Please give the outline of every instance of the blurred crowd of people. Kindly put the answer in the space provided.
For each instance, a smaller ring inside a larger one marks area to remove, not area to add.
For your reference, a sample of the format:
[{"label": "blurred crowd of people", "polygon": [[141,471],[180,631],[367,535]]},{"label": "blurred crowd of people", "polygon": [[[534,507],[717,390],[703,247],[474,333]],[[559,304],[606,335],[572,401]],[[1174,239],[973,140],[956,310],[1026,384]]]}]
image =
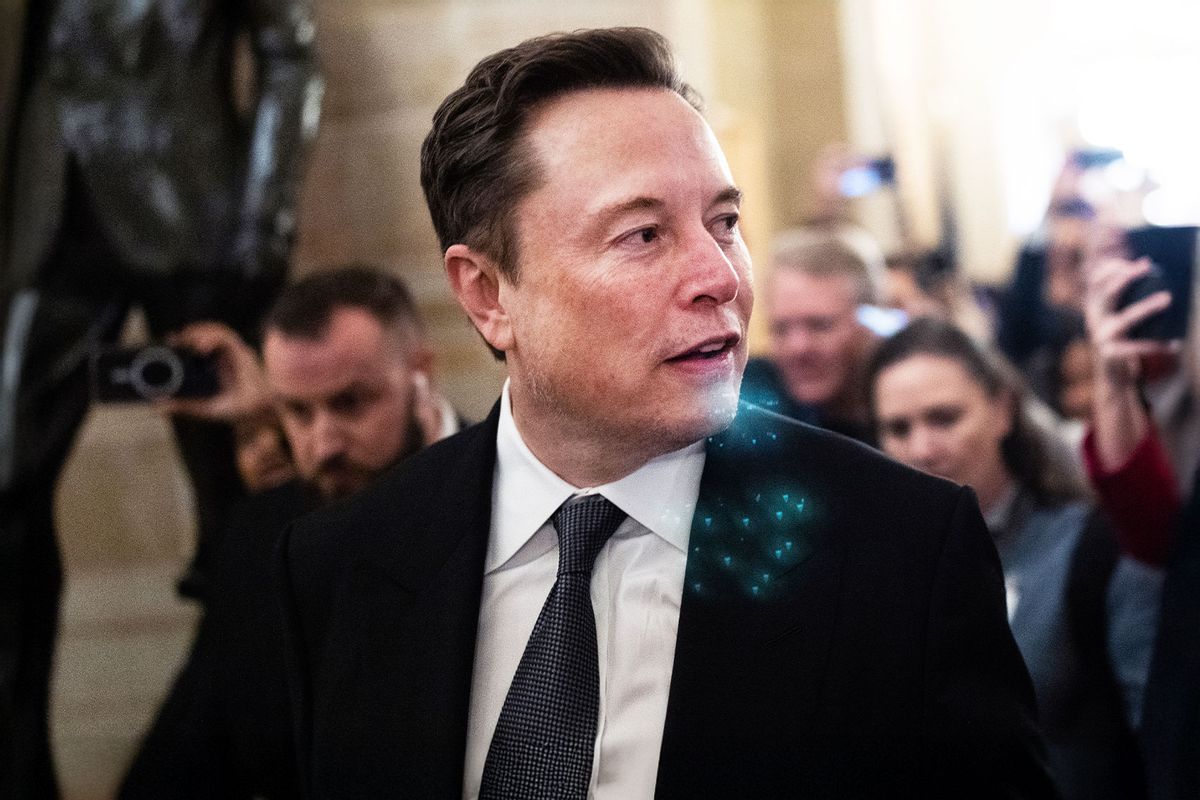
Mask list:
[{"label": "blurred crowd of people", "polygon": [[[760,310],[768,317],[769,353],[748,365],[743,397],[783,413],[855,437],[916,468],[974,488],[1004,569],[1011,628],[1033,679],[1053,773],[1065,798],[1195,797],[1200,790],[1196,775],[1198,657],[1194,478],[1199,450],[1196,372],[1200,358],[1190,317],[1198,228],[1123,227],[1080,189],[1091,168],[1088,150],[1071,154],[1056,183],[1044,225],[1019,252],[1010,284],[998,290],[971,286],[942,251],[887,259],[850,217],[844,196],[826,176],[867,163],[836,146],[816,168],[820,212],[812,222],[778,236]],[[876,306],[903,311],[903,321],[877,314]]]}]

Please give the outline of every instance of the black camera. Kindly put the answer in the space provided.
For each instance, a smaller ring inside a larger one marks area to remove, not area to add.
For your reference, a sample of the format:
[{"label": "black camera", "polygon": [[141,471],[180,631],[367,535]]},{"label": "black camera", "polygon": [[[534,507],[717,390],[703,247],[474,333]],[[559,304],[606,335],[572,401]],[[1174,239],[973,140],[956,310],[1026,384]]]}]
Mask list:
[{"label": "black camera", "polygon": [[195,398],[215,395],[221,388],[215,358],[201,355],[188,349],[170,347],[160,343],[137,347],[101,349],[94,353],[91,361],[93,393],[99,402],[144,402],[172,398]]}]

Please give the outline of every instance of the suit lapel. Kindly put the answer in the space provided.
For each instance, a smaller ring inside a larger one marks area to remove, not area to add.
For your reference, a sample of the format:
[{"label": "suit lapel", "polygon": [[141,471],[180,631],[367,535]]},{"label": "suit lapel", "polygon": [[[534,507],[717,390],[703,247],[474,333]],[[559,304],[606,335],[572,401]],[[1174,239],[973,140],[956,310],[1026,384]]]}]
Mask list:
[{"label": "suit lapel", "polygon": [[470,693],[484,561],[489,531],[497,414],[495,409],[485,423],[471,431],[461,456],[439,465],[439,471],[404,485],[432,487],[427,497],[403,503],[408,518],[390,521],[405,536],[392,538],[393,548],[381,558],[363,559],[355,568],[350,584],[356,610],[346,645],[357,649],[352,673],[347,677],[348,690],[362,695],[351,707],[366,710],[358,746],[374,750],[379,757],[362,763],[390,764],[393,783],[377,780],[377,786],[407,787],[406,793],[424,796],[454,796],[461,793]]},{"label": "suit lapel", "polygon": [[[695,752],[690,745],[698,738],[721,737],[722,720],[744,712],[747,690],[769,693],[774,682],[807,682],[797,691],[816,700],[836,616],[829,602],[837,596],[841,558],[831,539],[820,476],[805,472],[806,454],[795,452],[794,423],[746,406],[731,429],[710,439],[691,534],[659,772],[659,787],[674,786],[676,777],[695,767]],[[784,652],[788,653],[786,665],[773,663]],[[730,698],[729,685],[737,685],[737,693]]]}]

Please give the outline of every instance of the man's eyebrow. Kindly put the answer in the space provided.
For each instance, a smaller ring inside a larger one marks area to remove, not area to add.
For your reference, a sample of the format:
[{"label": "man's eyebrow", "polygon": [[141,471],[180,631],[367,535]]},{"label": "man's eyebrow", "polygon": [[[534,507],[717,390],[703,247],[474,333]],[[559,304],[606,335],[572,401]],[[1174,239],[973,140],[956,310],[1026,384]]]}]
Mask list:
[{"label": "man's eyebrow", "polygon": [[737,186],[729,186],[716,195],[711,205],[717,205],[727,203],[732,203],[736,205],[740,205],[745,194]]},{"label": "man's eyebrow", "polygon": [[663,201],[652,197],[644,196],[639,196],[630,199],[618,202],[602,207],[593,215],[598,225],[602,226],[612,220],[617,218],[626,213],[633,211],[661,208],[665,205]]},{"label": "man's eyebrow", "polygon": [[[639,196],[627,200],[621,201],[603,207],[593,214],[596,227],[602,227],[624,214],[632,211],[658,209],[665,206],[664,201],[653,197],[645,196]],[[710,204],[714,206],[726,203],[741,204],[744,194],[737,186],[727,186],[715,196]]]}]

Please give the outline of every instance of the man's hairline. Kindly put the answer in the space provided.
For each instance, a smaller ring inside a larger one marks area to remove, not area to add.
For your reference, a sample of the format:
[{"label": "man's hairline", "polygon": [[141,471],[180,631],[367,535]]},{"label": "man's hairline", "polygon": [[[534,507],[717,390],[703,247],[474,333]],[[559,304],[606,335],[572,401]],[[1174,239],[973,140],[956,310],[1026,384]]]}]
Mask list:
[{"label": "man's hairline", "polygon": [[368,306],[356,303],[334,303],[325,319],[313,332],[289,331],[284,327],[269,321],[263,329],[262,358],[265,366],[267,344],[272,336],[283,340],[313,345],[329,341],[335,317],[340,311],[359,311],[375,322],[382,331],[384,340],[391,340],[393,346],[400,351],[406,364],[410,364],[420,355],[421,351],[430,349],[428,339],[419,321],[409,315],[401,313],[387,322]]},{"label": "man's hairline", "polygon": [[[475,254],[484,256],[495,266],[498,277],[514,288],[520,283],[520,253],[521,245],[516,223],[518,207],[531,195],[544,185],[545,164],[532,139],[533,128],[539,117],[547,113],[550,107],[575,95],[590,93],[615,92],[641,92],[669,94],[677,97],[708,126],[708,121],[701,110],[682,93],[668,86],[651,84],[581,86],[569,88],[533,102],[522,118],[520,126],[513,137],[509,157],[528,156],[531,179],[523,192],[513,197],[511,204],[501,215],[500,228],[507,237],[510,250],[507,255],[511,263],[505,263],[494,254],[479,246],[481,231],[486,228],[485,220],[469,230],[456,242],[452,242],[443,249],[443,256],[454,246],[463,245]],[[742,196],[742,190],[732,183],[725,191],[732,189]]]},{"label": "man's hairline", "polygon": [[776,295],[774,284],[776,276],[782,273],[792,273],[816,279],[839,278],[843,279],[850,285],[851,291],[852,310],[862,305],[871,305],[878,302],[875,297],[877,291],[869,277],[857,275],[849,271],[816,267],[801,261],[792,261],[778,260],[773,262],[771,268],[764,281],[764,304],[768,313]]}]

